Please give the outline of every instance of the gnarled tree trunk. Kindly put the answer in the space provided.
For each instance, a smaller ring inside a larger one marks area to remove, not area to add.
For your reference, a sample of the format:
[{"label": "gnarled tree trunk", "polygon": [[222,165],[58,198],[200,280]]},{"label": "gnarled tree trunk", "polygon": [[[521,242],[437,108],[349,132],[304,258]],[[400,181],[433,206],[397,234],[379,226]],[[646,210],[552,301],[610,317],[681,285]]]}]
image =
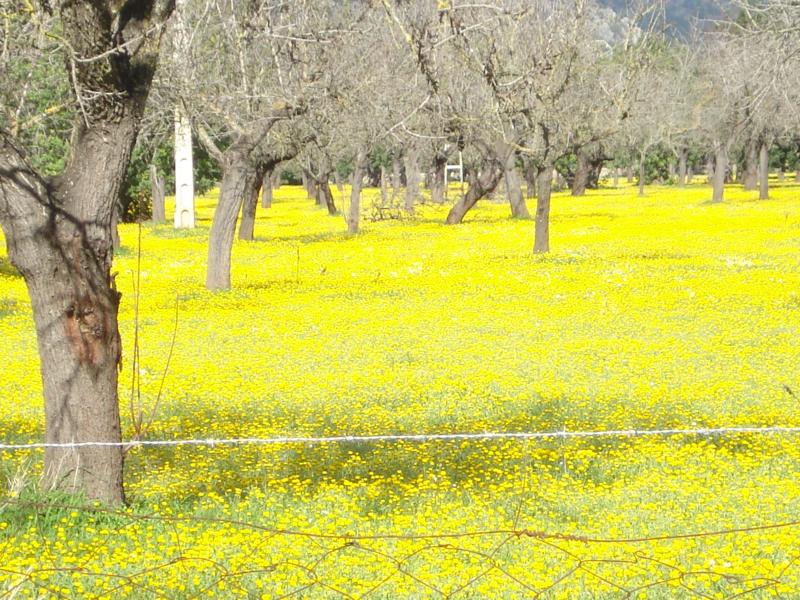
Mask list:
[{"label": "gnarled tree trunk", "polygon": [[265,209],[271,208],[273,199],[273,192],[274,186],[273,182],[274,176],[274,170],[267,170],[264,175],[262,182],[261,203],[261,207]]},{"label": "gnarled tree trunk", "polygon": [[745,191],[755,191],[758,183],[758,169],[760,141],[756,138],[752,138],[747,141],[745,145],[744,159],[744,167],[742,173],[742,182]]},{"label": "gnarled tree trunk", "polygon": [[679,152],[678,161],[678,185],[683,188],[687,183],[687,172],[688,150],[685,148],[681,148]]},{"label": "gnarled tree trunk", "polygon": [[712,180],[713,191],[712,202],[722,202],[724,199],[724,186],[726,178],[728,162],[727,150],[722,142],[715,145],[714,164],[714,168]]},{"label": "gnarled tree trunk", "polygon": [[250,149],[248,145],[234,143],[223,155],[222,169],[223,173],[218,203],[214,213],[209,239],[209,244],[206,287],[211,290],[222,290],[229,289],[231,285],[230,271],[231,267],[231,256],[237,218],[245,196],[252,193],[253,181],[257,173],[249,158]]},{"label": "gnarled tree trunk", "polygon": [[408,150],[405,155],[404,160],[404,165],[406,177],[405,211],[411,215],[414,211],[414,207],[419,194],[419,189],[420,177],[419,166],[416,152],[413,150]]},{"label": "gnarled tree trunk", "polygon": [[505,181],[507,197],[511,208],[512,218],[530,218],[530,214],[523,196],[521,186],[521,179],[516,167],[516,155],[512,150],[506,159],[505,166]]},{"label": "gnarled tree trunk", "polygon": [[264,174],[266,170],[266,166],[262,164],[254,168],[254,174],[248,178],[248,187],[245,191],[242,204],[242,214],[239,226],[239,240],[252,241],[254,238],[254,233],[255,221],[259,195],[261,191],[264,180]]},{"label": "gnarled tree trunk", "polygon": [[160,175],[155,165],[151,164],[149,167],[149,171],[151,187],[152,201],[152,220],[156,223],[162,223],[166,221],[165,204],[165,184],[163,176]]},{"label": "gnarled tree trunk", "polygon": [[576,153],[577,161],[577,165],[571,187],[571,196],[584,196],[588,185],[591,172],[591,165],[588,151],[584,148],[580,148]]},{"label": "gnarled tree trunk", "polygon": [[356,156],[353,175],[352,176],[352,184],[350,202],[347,218],[348,233],[353,234],[358,233],[360,225],[360,208],[361,192],[367,160],[367,153],[364,151],[359,151]]},{"label": "gnarled tree trunk", "polygon": [[769,199],[769,154],[767,142],[762,140],[759,150],[759,199],[764,200]]},{"label": "gnarled tree trunk", "polygon": [[536,188],[537,172],[535,163],[528,157],[523,157],[523,173],[526,184],[526,198],[531,199],[536,197]]},{"label": "gnarled tree trunk", "polygon": [[639,158],[639,183],[638,181],[639,188],[638,195],[641,197],[645,196],[645,184],[646,172],[645,167],[646,153],[642,151]]},{"label": "gnarled tree trunk", "polygon": [[537,177],[538,181],[537,206],[535,221],[534,253],[546,253],[550,251],[549,236],[549,221],[551,198],[551,188],[553,173],[553,166],[548,164],[544,164],[539,166]]},{"label": "gnarled tree trunk", "polygon": [[476,173],[471,173],[469,177],[469,188],[466,194],[456,202],[449,212],[445,222],[447,224],[457,224],[462,222],[464,217],[468,211],[472,209],[479,200],[494,191],[501,181],[504,171],[503,164],[494,159],[490,159],[484,162],[480,171]]},{"label": "gnarled tree trunk", "polygon": [[428,185],[431,192],[432,202],[436,204],[442,204],[446,201],[445,176],[447,161],[447,156],[435,155],[432,168],[428,178]]},{"label": "gnarled tree trunk", "polygon": [[[88,88],[94,95],[84,97],[72,138],[70,158],[62,174],[48,181],[27,162],[24,153],[6,131],[0,128],[0,220],[6,239],[10,260],[24,277],[30,296],[37,334],[45,407],[45,442],[52,444],[109,443],[105,445],[49,447],[45,450],[43,486],[83,492],[90,498],[116,504],[123,503],[123,457],[117,384],[121,350],[117,316],[120,299],[111,270],[113,213],[130,158],[155,70],[163,25],[175,6],[169,2],[141,1],[135,14],[118,24],[113,20],[111,2],[62,2],[57,6],[63,27],[62,34],[76,56],[87,60],[74,62],[70,79],[79,95]],[[115,52],[116,46],[140,31],[151,31],[132,55]]]}]

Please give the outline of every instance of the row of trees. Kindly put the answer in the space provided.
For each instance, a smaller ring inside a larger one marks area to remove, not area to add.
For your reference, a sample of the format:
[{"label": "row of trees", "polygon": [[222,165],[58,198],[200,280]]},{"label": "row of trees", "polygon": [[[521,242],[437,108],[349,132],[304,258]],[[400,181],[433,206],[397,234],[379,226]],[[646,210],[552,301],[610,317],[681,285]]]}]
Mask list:
[{"label": "row of trees", "polygon": [[[157,167],[170,159],[164,141],[190,124],[195,144],[195,183],[219,181],[220,195],[209,238],[207,288],[230,288],[231,250],[239,221],[239,237],[251,238],[259,194],[267,201],[276,175],[289,164],[301,174],[310,195],[331,212],[344,211],[348,232],[360,230],[362,180],[371,172],[397,189],[405,182],[404,209],[413,213],[423,172],[434,201],[444,200],[445,167],[452,156],[463,156],[469,185],[448,212],[446,223],[457,224],[483,197],[502,189],[516,218],[532,216],[526,201],[535,195],[534,251],[548,252],[550,197],[554,168],[567,175],[577,196],[596,181],[600,167],[637,168],[643,186],[653,155],[673,154],[677,179],[684,183],[689,169],[708,162],[716,201],[722,201],[732,155],[741,154],[744,185],[753,188],[759,175],[766,195],[767,152],[776,140],[793,141],[797,130],[795,87],[799,8],[787,0],[740,4],[737,21],[714,25],[690,42],[678,42],[665,33],[657,3],[640,2],[619,13],[588,0],[493,0],[489,2],[398,0],[180,0],[2,1],[0,151],[0,215],[10,258],[28,283],[38,335],[46,405],[47,442],[120,441],[117,381],[120,347],[117,319],[119,300],[110,267],[120,198],[136,198],[149,181],[163,192]],[[75,487],[107,502],[122,502],[122,450],[116,446],[52,447],[46,453],[46,485]],[[344,207],[335,207],[331,186],[349,176],[353,189]]]}]

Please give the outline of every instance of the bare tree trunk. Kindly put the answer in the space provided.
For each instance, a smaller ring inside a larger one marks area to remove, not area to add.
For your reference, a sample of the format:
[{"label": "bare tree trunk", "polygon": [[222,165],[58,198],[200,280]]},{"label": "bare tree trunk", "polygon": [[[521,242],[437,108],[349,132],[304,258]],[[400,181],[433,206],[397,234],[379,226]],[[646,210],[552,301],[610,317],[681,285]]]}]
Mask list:
[{"label": "bare tree trunk", "polygon": [[536,183],[537,177],[536,166],[530,158],[524,156],[523,161],[523,172],[526,183],[526,197],[529,199],[536,197]]},{"label": "bare tree trunk", "polygon": [[467,193],[456,202],[449,212],[445,222],[447,224],[458,224],[462,222],[464,217],[468,211],[472,209],[479,200],[494,191],[499,184],[503,176],[504,170],[503,166],[499,161],[492,159],[486,161],[479,172],[470,174],[469,178],[470,184]]},{"label": "bare tree trunk", "polygon": [[757,189],[758,181],[758,169],[760,142],[758,138],[753,138],[748,140],[745,145],[744,162],[744,167],[742,173],[742,182],[745,191],[753,191]]},{"label": "bare tree trunk", "polygon": [[383,165],[380,168],[380,189],[382,204],[384,206],[386,206],[388,202],[388,185],[386,169]]},{"label": "bare tree trunk", "polygon": [[619,187],[620,177],[620,173],[621,169],[619,167],[615,167],[613,171],[612,187],[616,188]]},{"label": "bare tree trunk", "polygon": [[590,172],[590,158],[585,148],[579,148],[576,154],[577,160],[577,164],[571,188],[571,196],[584,196],[589,182]]},{"label": "bare tree trunk", "polygon": [[328,214],[332,216],[337,214],[337,210],[328,179],[329,174],[325,173],[323,177],[316,182],[317,204],[326,207]]},{"label": "bare tree trunk", "polygon": [[629,165],[626,169],[626,180],[628,184],[634,183],[633,182],[634,177],[633,173],[633,167]]},{"label": "bare tree trunk", "polygon": [[[56,445],[97,441],[121,444],[121,432],[117,389],[121,347],[117,318],[120,299],[111,270],[112,256],[112,217],[134,143],[141,111],[134,101],[122,109],[123,117],[116,123],[100,122],[89,128],[79,124],[69,163],[64,172],[49,183],[31,168],[13,141],[0,132],[0,215],[10,259],[23,276],[29,290],[37,334],[45,404],[45,441]],[[89,498],[116,504],[123,503],[123,455],[121,446],[89,446],[81,447],[50,447],[45,450],[44,487],[84,491]]]},{"label": "bare tree trunk", "polygon": [[505,168],[505,181],[507,197],[510,204],[511,210],[512,218],[521,218],[526,219],[530,218],[530,214],[523,196],[521,186],[521,180],[516,165],[516,155],[512,150],[506,159]]},{"label": "bare tree trunk", "polygon": [[242,206],[242,213],[239,226],[239,240],[252,241],[254,238],[254,229],[259,196],[264,180],[265,166],[261,165],[254,169],[254,174],[248,178],[248,187],[245,191]]},{"label": "bare tree trunk", "polygon": [[279,169],[274,169],[271,178],[271,187],[273,191],[279,190],[282,184],[282,178],[281,173]]},{"label": "bare tree trunk", "polygon": [[401,176],[402,168],[402,162],[397,158],[393,160],[392,168],[393,166],[391,186],[392,184],[392,192],[391,197],[393,201],[398,195],[402,186]]},{"label": "bare tree trunk", "polygon": [[769,157],[768,146],[766,142],[762,140],[759,150],[759,168],[758,172],[759,176],[759,197],[761,200],[765,200],[769,198]]},{"label": "bare tree trunk", "polygon": [[646,156],[645,152],[640,152],[639,165],[639,183],[638,181],[639,189],[638,194],[641,198],[645,196],[645,162]]},{"label": "bare tree trunk", "polygon": [[693,170],[691,166],[690,165],[687,169],[687,173],[686,178],[687,184],[691,184],[693,180],[694,175]]},{"label": "bare tree trunk", "polygon": [[785,170],[783,166],[782,165],[778,172],[778,181],[782,183],[785,181]]},{"label": "bare tree trunk", "polygon": [[[123,504],[123,460],[118,391],[118,370],[122,356],[118,323],[119,295],[112,272],[112,216],[129,163],[158,60],[161,32],[174,9],[174,4],[142,0],[113,33],[107,3],[59,2],[60,36],[76,57],[102,57],[97,60],[75,62],[71,67],[70,80],[77,90],[91,90],[95,95],[75,120],[68,162],[60,175],[46,179],[33,168],[5,129],[0,127],[0,219],[10,260],[23,276],[29,292],[36,330],[44,395],[45,441],[54,445],[45,449],[42,486],[82,492],[89,498],[113,504]],[[136,31],[149,31],[147,36],[136,38],[136,51],[121,57],[117,52],[119,43],[133,40]]]},{"label": "bare tree trunk", "polygon": [[549,238],[549,220],[551,200],[551,187],[553,166],[548,164],[540,166],[538,170],[538,182],[537,207],[535,221],[534,253],[546,253],[550,251]]},{"label": "bare tree trunk", "polygon": [[727,152],[724,144],[719,143],[715,146],[714,165],[714,169],[712,181],[713,191],[712,202],[722,202],[724,199],[724,186],[726,177],[728,162]]},{"label": "bare tree trunk", "polygon": [[338,171],[334,170],[333,174],[334,180],[335,185],[339,194],[340,198],[343,201],[345,193],[344,187],[344,183]]},{"label": "bare tree trunk", "polygon": [[223,173],[218,203],[214,213],[209,239],[208,264],[207,268],[206,287],[211,290],[224,290],[230,288],[231,255],[237,218],[245,196],[252,193],[252,179],[257,175],[248,158],[249,148],[238,148],[235,143],[224,153],[222,168]]},{"label": "bare tree trunk", "polygon": [[163,176],[160,175],[155,165],[149,164],[149,171],[151,187],[152,203],[152,220],[156,223],[162,223],[166,221],[165,206],[165,184]]},{"label": "bare tree trunk", "polygon": [[359,232],[360,222],[360,209],[361,191],[367,159],[367,153],[364,151],[359,151],[356,156],[355,162],[355,166],[352,178],[352,184],[350,202],[347,218],[348,234],[355,234]]},{"label": "bare tree trunk", "polygon": [[414,211],[415,203],[419,193],[419,168],[417,156],[415,150],[408,150],[405,155],[404,160],[405,164],[406,182],[405,211],[411,215]]},{"label": "bare tree trunk", "polygon": [[438,154],[434,159],[432,170],[429,176],[429,186],[431,193],[433,203],[438,204],[442,204],[446,201],[445,178],[445,174],[447,158]]},{"label": "bare tree trunk", "polygon": [[319,203],[319,197],[317,193],[317,187],[313,177],[308,169],[303,168],[301,172],[301,179],[303,187],[304,188],[309,199],[314,199],[318,205]]},{"label": "bare tree trunk", "polygon": [[684,147],[680,149],[678,159],[678,185],[681,187],[685,187],[687,183],[687,169],[688,153],[688,149]]},{"label": "bare tree trunk", "polygon": [[262,208],[266,209],[271,208],[273,199],[274,175],[274,170],[271,169],[266,171],[263,177],[262,182],[261,204]]}]

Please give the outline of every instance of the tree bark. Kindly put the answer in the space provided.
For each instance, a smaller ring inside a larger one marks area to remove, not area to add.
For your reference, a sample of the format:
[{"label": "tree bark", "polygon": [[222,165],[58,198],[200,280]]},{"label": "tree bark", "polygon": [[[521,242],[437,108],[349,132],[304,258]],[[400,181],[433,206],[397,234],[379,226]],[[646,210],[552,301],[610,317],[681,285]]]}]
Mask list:
[{"label": "tree bark", "polygon": [[526,195],[528,199],[535,198],[536,196],[536,183],[537,177],[536,166],[530,158],[525,157],[523,160],[523,171],[526,184]]},{"label": "tree bark", "polygon": [[634,183],[633,182],[634,177],[633,173],[633,167],[629,165],[626,169],[626,180],[628,184]]},{"label": "tree bark", "polygon": [[328,179],[330,174],[325,172],[320,179],[316,181],[317,204],[326,208],[328,212],[328,214],[332,216],[337,214],[337,210]]},{"label": "tree bark", "polygon": [[262,164],[254,169],[254,173],[248,177],[248,186],[245,190],[242,205],[242,214],[239,226],[239,240],[252,241],[254,238],[254,230],[259,194],[263,186],[265,168]]},{"label": "tree bark", "polygon": [[727,151],[723,143],[719,143],[715,146],[714,163],[714,167],[712,180],[713,190],[712,202],[722,202],[724,199],[724,186],[726,177],[728,162]]},{"label": "tree bark", "polygon": [[406,178],[405,211],[410,214],[413,214],[415,205],[419,192],[419,166],[416,152],[412,150],[408,150],[404,158]]},{"label": "tree bark", "polygon": [[319,197],[317,193],[316,186],[315,182],[311,174],[307,169],[303,168],[301,172],[301,179],[303,187],[309,199],[314,199],[317,204],[319,204]]},{"label": "tree bark", "polygon": [[571,187],[571,196],[584,196],[589,183],[590,173],[590,158],[586,149],[581,148],[576,152],[577,164]]},{"label": "tree bark", "polygon": [[678,185],[681,187],[685,187],[687,183],[687,172],[688,152],[688,148],[681,148],[679,152],[678,161]]},{"label": "tree bark", "polygon": [[538,182],[537,207],[535,219],[535,226],[534,253],[546,253],[550,251],[549,236],[549,221],[551,198],[551,189],[553,165],[544,164],[539,167],[538,172]]},{"label": "tree bark", "polygon": [[152,220],[156,223],[162,223],[166,221],[165,204],[165,184],[163,176],[159,174],[155,165],[149,165],[152,200]]},{"label": "tree bark", "polygon": [[356,154],[354,173],[353,171],[350,205],[348,211],[347,218],[348,234],[354,234],[358,233],[360,226],[360,208],[361,192],[367,160],[367,153],[364,151],[360,151]]},{"label": "tree bark", "polygon": [[401,179],[402,165],[400,159],[394,159],[392,166],[392,182],[391,180],[392,190],[391,197],[393,201],[398,195],[400,191],[402,184]]},{"label": "tree bark", "polygon": [[612,186],[615,188],[619,187],[620,173],[620,167],[615,167],[613,173]]},{"label": "tree bark", "polygon": [[442,204],[446,201],[445,174],[447,162],[447,156],[437,155],[434,159],[431,172],[429,176],[429,186],[433,203],[438,204]]},{"label": "tree bark", "polygon": [[383,165],[380,168],[380,190],[382,205],[387,207],[388,201],[388,183],[386,169]]},{"label": "tree bark", "polygon": [[484,162],[480,171],[476,173],[471,173],[469,177],[469,187],[467,193],[458,200],[449,212],[445,222],[447,224],[458,224],[462,222],[464,217],[468,211],[472,209],[479,200],[494,191],[499,184],[503,176],[505,166],[495,159],[491,159]]},{"label": "tree bark", "polygon": [[267,170],[263,177],[262,183],[261,204],[262,208],[266,209],[271,208],[273,199],[274,179],[274,170]]},{"label": "tree bark", "polygon": [[756,137],[748,140],[745,145],[744,159],[744,167],[742,173],[742,181],[744,190],[749,191],[756,191],[758,184],[758,170],[760,142]]},{"label": "tree bark", "polygon": [[343,201],[345,194],[344,183],[341,176],[337,170],[334,170],[333,174],[334,182],[338,192],[340,198]]},{"label": "tree bark", "polygon": [[[45,409],[45,442],[52,444],[78,444],[82,442],[106,442],[110,445],[46,447],[42,483],[46,489],[57,488],[82,492],[89,498],[113,504],[123,503],[123,457],[117,384],[121,353],[118,317],[120,298],[111,269],[113,249],[112,220],[156,68],[163,25],[174,9],[174,4],[149,1],[139,2],[135,11],[113,36],[107,3],[65,2],[57,5],[63,27],[61,34],[76,57],[102,57],[73,63],[70,80],[78,91],[93,90],[92,98],[85,97],[74,126],[68,163],[61,175],[47,180],[26,161],[24,153],[4,129],[0,128],[0,218],[11,262],[24,277],[30,296],[38,343]],[[134,31],[150,31],[150,35],[138,41],[137,53],[122,57],[114,49],[135,35]]]},{"label": "tree bark", "polygon": [[768,146],[766,142],[762,140],[759,150],[759,168],[758,172],[759,178],[759,199],[764,200],[769,199],[769,157]]},{"label": "tree bark", "polygon": [[645,166],[646,155],[645,152],[640,152],[639,163],[639,180],[638,184],[639,188],[638,193],[639,197],[645,197],[645,177],[646,173]]},{"label": "tree bark", "polygon": [[252,191],[252,181],[256,173],[248,158],[249,148],[233,145],[224,153],[222,169],[223,173],[218,204],[214,213],[209,239],[208,264],[207,268],[206,287],[211,290],[225,290],[230,288],[231,256],[237,218],[245,196]]},{"label": "tree bark", "polygon": [[[0,216],[11,261],[23,276],[29,291],[37,334],[45,403],[45,439],[46,443],[122,442],[117,388],[121,349],[117,318],[120,299],[111,270],[113,212],[134,144],[142,107],[125,103],[123,116],[117,123],[95,122],[88,128],[79,124],[68,166],[62,174],[48,183],[27,164],[22,153],[4,133],[0,145]],[[120,446],[46,448],[43,484],[46,489],[84,490],[88,497],[115,504],[124,502],[122,480],[123,454]]]},{"label": "tree bark", "polygon": [[509,153],[505,163],[505,181],[507,197],[511,208],[512,218],[521,218],[526,219],[530,218],[530,214],[523,196],[521,186],[521,180],[516,165],[516,154],[512,151]]}]

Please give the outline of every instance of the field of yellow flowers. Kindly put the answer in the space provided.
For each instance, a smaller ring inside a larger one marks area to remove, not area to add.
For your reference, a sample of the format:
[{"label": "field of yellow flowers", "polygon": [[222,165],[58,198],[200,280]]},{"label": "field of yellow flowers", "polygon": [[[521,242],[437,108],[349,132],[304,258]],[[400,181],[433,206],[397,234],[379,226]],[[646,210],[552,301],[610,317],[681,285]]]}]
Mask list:
[{"label": "field of yellow flowers", "polygon": [[[362,435],[396,433],[500,432],[800,425],[800,186],[776,186],[767,202],[731,186],[724,204],[708,204],[708,187],[650,188],[644,199],[631,187],[598,190],[581,199],[555,194],[550,255],[532,256],[532,222],[509,219],[506,204],[485,202],[459,226],[442,226],[447,207],[423,206],[413,218],[364,224],[363,234],[347,237],[343,218],[326,216],[297,187],[283,186],[269,210],[260,209],[255,241],[235,244],[232,292],[210,293],[203,286],[208,231],[215,195],[199,200],[199,229],[184,232],[144,223],[141,230],[140,389],[130,401],[138,227],[124,224],[116,268],[123,299],[120,317],[125,350],[121,400],[126,438],[138,413],[149,414],[157,396],[178,313],[174,354],[147,439]],[[42,456],[38,451],[0,451],[0,598],[588,598],[800,598],[800,434],[573,438],[569,439],[137,447],[126,457],[126,487],[131,506],[117,512],[72,508],[75,498],[43,498],[35,489]],[[41,441],[43,413],[35,336],[25,287],[3,254],[0,258],[0,336],[3,340],[0,382],[0,442]]]}]

